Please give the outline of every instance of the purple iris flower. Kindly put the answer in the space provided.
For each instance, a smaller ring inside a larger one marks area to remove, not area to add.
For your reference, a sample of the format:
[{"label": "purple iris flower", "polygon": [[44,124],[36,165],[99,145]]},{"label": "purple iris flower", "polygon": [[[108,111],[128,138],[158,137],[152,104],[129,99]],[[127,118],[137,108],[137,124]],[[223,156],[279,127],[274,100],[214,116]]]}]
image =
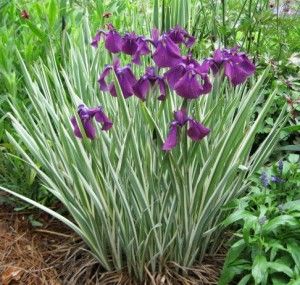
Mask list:
[{"label": "purple iris flower", "polygon": [[[92,140],[96,137],[96,130],[93,124],[93,118],[102,125],[102,130],[106,131],[110,129],[111,128],[113,124],[109,118],[104,114],[103,109],[102,107],[90,108],[86,107],[86,106],[82,104],[78,106],[78,114],[85,132],[86,136]],[[78,124],[75,116],[71,117],[71,122],[73,126],[73,130],[76,137],[81,138],[83,137]]]},{"label": "purple iris flower", "polygon": [[213,73],[217,73],[220,69],[224,68],[224,72],[225,76],[227,76],[231,83],[235,86],[243,83],[250,76],[254,73],[256,69],[254,64],[248,58],[245,53],[238,52],[238,47],[229,50],[227,49],[217,49],[214,53],[213,58],[205,60],[205,64],[209,65],[213,72]]},{"label": "purple iris flower", "polygon": [[177,26],[171,29],[167,34],[171,39],[174,43],[179,44],[183,43],[189,48],[193,46],[195,42],[195,38],[192,36],[188,34],[188,32],[181,27],[177,25]]},{"label": "purple iris flower", "polygon": [[167,80],[169,84],[171,89],[175,90],[178,95],[184,98],[189,99],[193,99],[197,98],[201,95],[206,94],[210,92],[212,87],[207,74],[208,70],[206,65],[201,65],[194,59],[190,56],[183,57],[181,62],[177,65],[173,67],[163,75]]},{"label": "purple iris flower", "polygon": [[94,38],[92,40],[91,45],[96,48],[98,47],[99,42],[101,39],[101,37],[103,37],[105,41],[105,48],[112,53],[117,53],[121,51],[123,41],[121,36],[115,29],[112,24],[108,24],[108,32],[102,30],[98,31]]},{"label": "purple iris flower", "polygon": [[147,41],[144,37],[140,36],[138,36],[134,33],[126,33],[123,38],[122,49],[121,47],[122,52],[131,56],[132,56],[133,63],[138,64],[140,64],[140,56],[150,53],[150,50],[148,46]]},{"label": "purple iris flower", "polygon": [[182,128],[184,126],[188,123],[189,127],[187,131],[187,135],[194,141],[198,141],[202,139],[209,134],[210,130],[203,125],[192,118],[188,116],[185,109],[180,109],[182,110],[176,111],[174,113],[175,120],[171,122],[169,133],[163,145],[162,149],[166,151],[168,151],[174,148],[177,144],[177,142],[178,128]]},{"label": "purple iris flower", "polygon": [[107,83],[105,79],[110,73],[112,69],[113,69],[119,82],[124,98],[127,98],[133,95],[133,86],[137,81],[131,69],[130,65],[127,65],[123,67],[120,66],[120,62],[119,59],[115,59],[113,65],[107,65],[104,69],[98,80],[99,85],[101,89],[99,90],[111,92],[109,93],[116,98],[117,94],[114,83],[113,82],[108,84]]},{"label": "purple iris flower", "polygon": [[162,76],[158,76],[155,72],[155,68],[153,67],[148,67],[146,70],[145,74],[141,77],[133,87],[134,93],[137,97],[144,101],[145,101],[148,93],[151,87],[157,84],[159,87],[160,92],[160,96],[157,98],[160,100],[164,100],[166,97],[166,92],[167,88],[166,83]]},{"label": "purple iris flower", "polygon": [[178,65],[182,60],[179,47],[175,44],[169,36],[165,34],[159,36],[159,32],[157,29],[153,29],[152,32],[152,40],[151,42],[155,47],[156,48],[152,56],[153,59],[157,66],[161,68],[166,67],[172,67]]}]

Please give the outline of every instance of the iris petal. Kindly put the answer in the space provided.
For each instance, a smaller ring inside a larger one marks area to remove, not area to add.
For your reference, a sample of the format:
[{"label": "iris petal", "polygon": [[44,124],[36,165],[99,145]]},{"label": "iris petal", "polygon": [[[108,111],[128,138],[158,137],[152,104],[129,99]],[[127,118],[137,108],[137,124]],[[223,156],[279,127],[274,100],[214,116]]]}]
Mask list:
[{"label": "iris petal", "polygon": [[224,57],[223,53],[221,49],[217,49],[217,51],[216,49],[213,56],[213,60],[217,63],[219,64],[223,63]]},{"label": "iris petal", "polygon": [[165,100],[166,96],[167,88],[167,86],[163,78],[158,78],[157,80],[160,92],[160,97],[159,95],[158,100]]},{"label": "iris petal", "polygon": [[[96,135],[96,132],[91,120],[91,118],[82,119],[81,117],[81,120],[86,136],[91,139],[94,139]],[[79,138],[81,138],[83,137],[81,133],[80,129],[75,116],[74,115],[71,119],[71,122],[73,126],[74,135]]]},{"label": "iris petal", "polygon": [[101,32],[97,32],[97,33],[93,39],[92,40],[91,45],[95,48],[97,48],[100,40],[101,38]]},{"label": "iris petal", "polygon": [[239,68],[239,66],[231,62],[227,62],[224,64],[225,74],[229,79],[234,86],[235,86],[244,82],[246,79],[248,75],[243,70]]},{"label": "iris petal", "polygon": [[128,33],[123,37],[122,52],[126,54],[131,55],[131,56],[135,54],[138,48],[137,40],[137,36],[133,33]]},{"label": "iris petal", "polygon": [[189,48],[191,48],[194,44],[196,40],[195,37],[191,36],[188,36],[187,40],[185,41],[185,45]]},{"label": "iris petal", "polygon": [[187,113],[185,109],[180,109],[182,110],[176,111],[174,112],[174,116],[177,123],[182,127],[188,120],[188,118]]},{"label": "iris petal", "polygon": [[105,79],[109,74],[112,68],[113,69],[114,69],[116,76],[118,80],[124,97],[127,98],[133,95],[133,91],[132,86],[136,83],[136,79],[129,65],[128,65],[124,67],[120,67],[120,62],[118,58],[117,57],[114,61],[112,66],[110,65],[105,67],[103,71],[98,80],[100,88],[101,89],[99,90],[111,92],[109,93],[116,98],[117,94],[115,86],[113,82],[108,84]]},{"label": "iris petal", "polygon": [[243,61],[239,64],[239,66],[248,76],[252,75],[255,72],[256,68],[255,70],[255,65],[248,59],[246,55],[243,55],[242,57]]},{"label": "iris petal", "polygon": [[[86,136],[92,140],[96,137],[96,130],[93,124],[93,118],[95,117],[96,121],[100,122],[104,131],[108,130],[111,128],[113,123],[111,121],[104,113],[102,107],[90,108],[86,107],[86,106],[82,104],[78,106],[78,110],[77,112],[78,114]],[[73,128],[74,135],[79,138],[82,138],[83,136],[75,116],[73,116],[72,118],[71,116],[71,121]]]},{"label": "iris petal", "polygon": [[170,130],[166,139],[163,145],[162,149],[166,151],[168,151],[174,148],[177,144],[177,127],[174,123],[174,125],[171,125]]},{"label": "iris petal", "polygon": [[138,81],[133,87],[134,93],[137,97],[144,101],[145,99],[146,101],[146,97],[150,89],[150,83],[148,79],[143,77],[138,80]]},{"label": "iris petal", "polygon": [[203,125],[187,115],[187,113],[185,109],[180,109],[182,110],[175,111],[174,114],[175,119],[171,124],[169,132],[167,137],[163,145],[162,149],[167,151],[172,149],[173,148],[177,145],[177,137],[178,129],[184,127],[188,122],[189,126],[189,127],[187,131],[187,134],[192,140],[197,141],[202,139],[209,134],[210,130],[211,129],[207,128]]},{"label": "iris petal", "polygon": [[202,75],[202,79],[204,83],[202,86],[201,96],[203,94],[207,94],[212,90],[212,86],[210,82],[209,77],[206,75]]},{"label": "iris petal", "polygon": [[89,119],[87,119],[83,121],[83,126],[87,137],[91,139],[94,139],[96,135],[96,131],[93,125],[91,118]]},{"label": "iris petal", "polygon": [[201,84],[199,83],[198,78],[201,77],[197,74],[191,74],[191,72],[186,72],[184,76],[180,78],[180,80],[175,84],[174,89],[178,95],[184,98],[189,99],[193,99],[197,98],[202,94],[203,88]]},{"label": "iris petal", "polygon": [[105,45],[106,49],[112,53],[117,53],[121,51],[122,47],[122,38],[118,32],[114,30],[111,30],[107,33],[105,41]]},{"label": "iris petal", "polygon": [[132,62],[136,64],[140,64],[140,56],[145,55],[151,52],[148,46],[146,41],[143,39],[139,38],[137,42],[138,47],[134,55],[133,54]]},{"label": "iris petal", "polygon": [[96,121],[101,123],[102,125],[102,130],[107,131],[105,130],[109,130],[112,126],[113,124],[111,120],[106,116],[102,110],[102,108],[98,108],[98,110],[95,115],[95,117]]},{"label": "iris petal", "polygon": [[182,60],[182,56],[181,58],[179,47],[168,37],[166,36],[158,42],[157,47],[154,53],[153,54],[153,59],[157,66],[162,68],[165,67],[171,67],[175,66],[181,62]]},{"label": "iris petal", "polygon": [[179,80],[185,73],[186,68],[182,65],[178,65],[172,68],[164,74],[164,76],[167,80],[171,88],[174,89],[175,87],[175,85]]},{"label": "iris petal", "polygon": [[160,95],[157,100],[164,100],[166,97],[167,88],[165,80],[161,77],[156,75],[155,68],[153,67],[147,67],[145,74],[139,79],[137,83],[133,86],[134,94],[143,101],[146,100],[147,94],[148,94],[151,87],[155,85],[158,85],[160,93]]},{"label": "iris petal", "polygon": [[124,67],[116,72],[116,73],[120,86],[121,87],[124,98],[127,98],[133,95],[133,85],[136,84],[136,79],[131,70],[129,67]]},{"label": "iris petal", "polygon": [[192,119],[190,120],[189,121],[189,127],[187,131],[188,136],[192,139],[192,140],[197,141],[202,139],[209,134],[210,130],[200,123]]},{"label": "iris petal", "polygon": [[109,91],[109,87],[106,82],[105,79],[110,73],[111,72],[112,66],[106,66],[100,76],[98,80],[98,81],[100,88],[101,91]]},{"label": "iris petal", "polygon": [[116,97],[117,97],[117,94],[114,83],[110,83],[108,87],[108,90],[111,95],[111,96]]},{"label": "iris petal", "polygon": [[171,29],[168,33],[168,35],[173,42],[177,44],[181,44],[184,43],[188,48],[192,47],[195,42],[195,38],[192,36],[188,34],[188,32],[179,26],[174,27],[176,28]]},{"label": "iris petal", "polygon": [[251,76],[255,71],[255,66],[244,53],[238,53],[238,47],[229,50],[225,49],[219,49],[215,51],[212,59],[207,59],[204,63],[209,65],[215,75],[223,66],[224,68],[224,72],[230,81],[234,86],[241,84],[246,81],[247,77]]},{"label": "iris petal", "polygon": [[152,41],[153,41],[156,46],[159,40],[160,34],[160,33],[158,29],[157,28],[153,28],[155,29],[152,29],[151,34]]},{"label": "iris petal", "polygon": [[73,131],[75,136],[79,138],[82,138],[82,133],[81,135],[80,129],[77,123],[76,117],[74,115],[71,119],[71,122],[73,126]]}]

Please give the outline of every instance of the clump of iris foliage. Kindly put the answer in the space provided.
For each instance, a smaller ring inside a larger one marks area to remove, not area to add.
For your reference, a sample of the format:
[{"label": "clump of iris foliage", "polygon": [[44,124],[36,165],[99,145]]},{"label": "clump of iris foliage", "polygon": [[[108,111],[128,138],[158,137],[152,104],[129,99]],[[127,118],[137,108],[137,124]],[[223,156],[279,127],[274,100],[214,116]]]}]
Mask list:
[{"label": "clump of iris foliage", "polygon": [[235,211],[226,219],[225,224],[235,224],[240,228],[235,235],[235,242],[230,248],[225,263],[223,272],[219,284],[229,284],[231,280],[235,280],[237,284],[298,284],[300,280],[300,174],[299,155],[290,154],[287,161],[281,161],[263,171],[260,176],[253,179],[254,180],[249,195],[239,199],[234,202]]},{"label": "clump of iris foliage", "polygon": [[[19,54],[19,57],[32,110],[21,104],[11,104],[12,113],[10,117],[18,138],[8,133],[9,140],[43,181],[44,187],[62,202],[72,216],[71,220],[36,202],[2,187],[4,191],[11,193],[57,217],[80,235],[105,270],[125,270],[140,283],[146,279],[146,272],[163,274],[170,264],[187,267],[202,262],[205,254],[216,252],[220,245],[223,230],[221,222],[226,214],[225,205],[248,188],[247,178],[257,171],[272,151],[277,141],[280,130],[286,121],[285,108],[281,111],[273,127],[257,149],[250,154],[257,132],[272,104],[277,90],[269,94],[264,92],[264,81],[268,75],[268,68],[255,80],[249,79],[255,71],[255,66],[245,53],[241,52],[237,46],[231,49],[216,49],[211,58],[199,59],[194,57],[191,48],[197,40],[179,26],[163,33],[154,28],[150,36],[119,32],[110,23],[107,30],[100,30],[92,40],[92,47],[85,41],[90,28],[85,20],[84,33],[76,45],[70,42],[69,64],[63,67],[58,66],[53,52],[46,58],[47,66],[41,61],[30,68],[30,72]],[[256,117],[252,116],[259,103],[262,109]],[[259,99],[263,94],[268,98],[262,105]]]},{"label": "clump of iris foliage", "polygon": [[[13,100],[13,104],[24,104],[31,108],[24,86],[24,79],[16,53],[18,49],[28,66],[35,63],[39,58],[45,59],[44,63],[47,65],[46,59],[48,54],[54,51],[57,64],[61,66],[68,65],[69,51],[68,36],[75,41],[79,41],[78,36],[84,15],[88,15],[92,31],[112,20],[116,27],[143,33],[150,27],[155,26],[164,31],[179,24],[189,30],[197,39],[196,45],[192,46],[194,55],[207,56],[212,50],[220,45],[227,46],[240,45],[242,49],[253,56],[258,67],[258,74],[262,71],[262,67],[272,63],[272,73],[269,73],[269,79],[264,88],[270,92],[279,86],[279,91],[275,97],[275,103],[268,113],[265,123],[260,126],[260,136],[256,137],[255,147],[259,146],[261,141],[272,128],[282,108],[288,101],[290,112],[290,117],[287,124],[292,126],[283,130],[280,135],[283,151],[299,151],[299,140],[296,133],[299,129],[299,59],[299,27],[300,17],[273,12],[277,7],[275,1],[257,0],[259,1],[239,0],[216,1],[212,0],[169,0],[135,1],[124,0],[112,1],[108,0],[104,1],[95,0],[85,1],[48,0],[42,1],[8,0],[3,0],[0,4],[0,140],[3,162],[0,168],[0,183],[11,187],[32,198],[39,197],[39,187],[34,187],[37,191],[29,191],[27,186],[32,183],[31,178],[37,176],[21,160],[10,168],[11,162],[7,160],[7,153],[18,154],[5,135],[6,131],[13,132],[7,113],[11,111],[8,102]],[[22,172],[26,172],[25,179],[17,179]],[[288,4],[294,10],[299,11],[299,3],[295,8],[293,4]],[[260,96],[262,103],[266,96]],[[256,114],[261,110],[257,107]]]}]

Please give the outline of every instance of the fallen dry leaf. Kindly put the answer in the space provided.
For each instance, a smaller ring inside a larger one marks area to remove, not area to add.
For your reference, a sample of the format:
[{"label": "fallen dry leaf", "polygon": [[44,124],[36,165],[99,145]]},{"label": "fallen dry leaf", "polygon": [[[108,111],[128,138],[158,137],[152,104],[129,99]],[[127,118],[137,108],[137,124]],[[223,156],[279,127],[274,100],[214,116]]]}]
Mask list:
[{"label": "fallen dry leaf", "polygon": [[13,280],[16,281],[20,280],[21,276],[23,272],[23,270],[15,267],[7,267],[2,274],[1,278],[2,280],[2,285],[9,285]]}]

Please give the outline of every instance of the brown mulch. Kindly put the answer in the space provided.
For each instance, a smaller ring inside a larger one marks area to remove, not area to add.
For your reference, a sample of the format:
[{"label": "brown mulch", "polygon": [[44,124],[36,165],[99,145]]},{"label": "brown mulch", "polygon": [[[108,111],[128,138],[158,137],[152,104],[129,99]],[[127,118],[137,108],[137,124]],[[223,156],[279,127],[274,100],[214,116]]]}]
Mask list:
[{"label": "brown mulch", "polygon": [[[79,279],[83,277],[80,273],[81,268],[95,264],[95,261],[88,252],[84,250],[84,245],[79,237],[74,234],[68,227],[46,214],[37,211],[31,210],[27,212],[15,212],[11,207],[0,205],[0,285],[33,284],[42,285],[87,284],[89,283],[78,283],[77,277]],[[33,227],[28,219],[29,215],[33,215],[35,220],[42,222],[43,227]]]},{"label": "brown mulch", "polygon": [[[11,207],[0,205],[0,285],[59,285],[132,284],[132,280],[128,276],[126,272],[111,272],[105,273],[101,272],[101,268],[93,257],[89,254],[80,238],[62,223],[44,213],[31,210],[27,212],[15,212]],[[217,284],[217,280],[224,260],[224,253],[211,257],[207,257],[203,265],[189,269],[171,263],[164,276],[152,276],[149,272],[149,280],[146,284],[164,285],[165,284],[184,284],[188,285],[195,284]],[[43,227],[33,227],[29,221],[28,217],[33,214],[35,220],[42,221]],[[182,271],[184,274],[177,273]]]}]

